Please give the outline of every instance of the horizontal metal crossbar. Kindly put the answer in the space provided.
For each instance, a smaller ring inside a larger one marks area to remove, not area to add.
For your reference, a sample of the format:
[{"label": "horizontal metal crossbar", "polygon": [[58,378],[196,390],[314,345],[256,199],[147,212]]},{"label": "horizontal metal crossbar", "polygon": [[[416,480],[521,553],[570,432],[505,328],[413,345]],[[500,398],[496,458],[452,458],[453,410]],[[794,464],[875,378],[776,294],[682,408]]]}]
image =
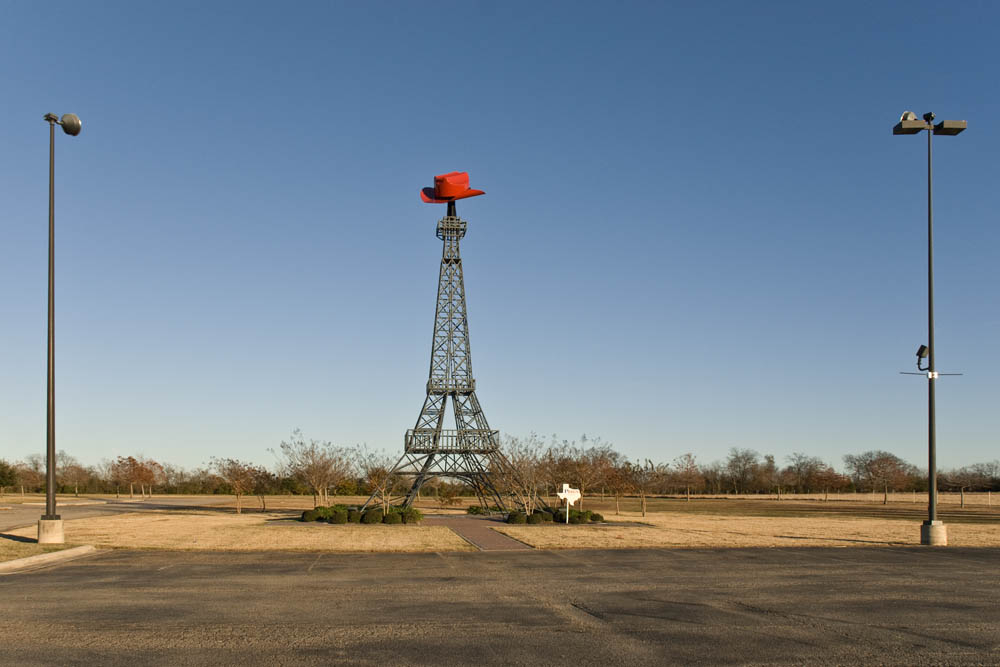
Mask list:
[{"label": "horizontal metal crossbar", "polygon": [[456,452],[483,453],[497,451],[499,444],[499,431],[488,429],[464,429],[460,430],[444,429],[438,431],[433,428],[407,429],[404,443],[405,451],[409,453]]}]

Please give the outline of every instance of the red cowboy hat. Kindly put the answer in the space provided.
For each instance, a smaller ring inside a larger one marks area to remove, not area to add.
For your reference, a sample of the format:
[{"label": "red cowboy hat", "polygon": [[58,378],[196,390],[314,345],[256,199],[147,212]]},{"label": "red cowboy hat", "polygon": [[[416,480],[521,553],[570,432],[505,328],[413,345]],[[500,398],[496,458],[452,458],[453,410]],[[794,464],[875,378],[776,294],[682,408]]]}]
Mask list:
[{"label": "red cowboy hat", "polygon": [[421,199],[426,203],[445,203],[474,196],[485,194],[483,190],[469,189],[469,177],[467,172],[452,172],[447,174],[439,175],[434,177],[434,187],[423,188],[421,192]]}]

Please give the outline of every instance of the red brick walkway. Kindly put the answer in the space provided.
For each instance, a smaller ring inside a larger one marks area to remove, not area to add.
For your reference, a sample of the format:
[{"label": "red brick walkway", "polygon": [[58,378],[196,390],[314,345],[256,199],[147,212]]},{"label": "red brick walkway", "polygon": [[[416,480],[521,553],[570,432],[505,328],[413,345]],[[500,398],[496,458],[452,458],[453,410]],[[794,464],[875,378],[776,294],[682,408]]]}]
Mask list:
[{"label": "red brick walkway", "polygon": [[492,526],[501,525],[501,521],[495,518],[462,516],[429,516],[422,521],[422,525],[439,525],[448,527],[461,537],[482,551],[500,551],[529,550],[533,548],[492,529]]}]

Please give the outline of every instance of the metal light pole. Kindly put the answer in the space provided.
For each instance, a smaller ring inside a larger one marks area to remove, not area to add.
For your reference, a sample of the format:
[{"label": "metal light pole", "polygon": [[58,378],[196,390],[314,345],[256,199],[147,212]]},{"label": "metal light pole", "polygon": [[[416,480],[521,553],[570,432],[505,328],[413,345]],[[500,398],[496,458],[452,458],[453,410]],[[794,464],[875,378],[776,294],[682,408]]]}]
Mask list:
[{"label": "metal light pole", "polygon": [[[934,125],[935,114],[928,112],[923,115],[923,120],[918,120],[913,112],[908,111],[903,113],[899,122],[893,128],[893,135],[927,133],[927,153],[928,277],[928,343],[925,352],[929,361],[926,369],[928,381],[928,452],[929,484],[928,519],[921,525],[921,544],[943,546],[947,544],[947,530],[943,522],[937,519],[936,421],[935,398],[935,385],[939,375],[935,365],[934,317],[933,244],[932,169],[932,134],[955,136],[967,128],[967,121],[942,121]],[[922,353],[918,350],[918,363]]]},{"label": "metal light pole", "polygon": [[47,348],[47,432],[46,509],[38,524],[38,543],[64,543],[62,520],[56,512],[55,488],[56,484],[55,408],[54,303],[54,129],[56,124],[60,125],[65,133],[73,137],[80,133],[82,126],[80,119],[74,114],[64,114],[61,119],[50,113],[44,116],[44,120],[50,124],[49,174],[49,234],[48,257],[48,325]]}]

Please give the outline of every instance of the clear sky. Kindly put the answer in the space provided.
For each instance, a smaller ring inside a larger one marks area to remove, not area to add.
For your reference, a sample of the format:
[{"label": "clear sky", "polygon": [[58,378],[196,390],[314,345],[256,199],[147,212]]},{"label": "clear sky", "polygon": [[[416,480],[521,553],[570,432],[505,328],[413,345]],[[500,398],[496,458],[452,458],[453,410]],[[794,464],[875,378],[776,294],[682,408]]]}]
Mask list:
[{"label": "clear sky", "polygon": [[458,204],[470,230],[463,244],[472,349],[480,399],[492,427],[517,435],[600,436],[631,457],[668,461],[689,450],[706,463],[739,446],[783,456],[801,450],[841,466],[843,454],[881,448],[926,466],[926,382],[914,375],[915,349],[926,340],[926,140],[890,134],[903,110],[969,121],[967,133],[934,141],[938,367],[967,374],[938,381],[939,465],[949,467],[998,458],[1000,374],[995,365],[1000,315],[997,308],[1000,115],[998,4],[906,1],[873,3],[345,2],[0,3],[0,458],[18,459],[45,448],[45,330],[48,113],[77,113],[84,122],[80,137],[57,136],[57,445],[86,462],[135,453],[191,467],[218,455],[273,462],[268,451],[299,426],[307,437],[398,451],[424,400],[440,247],[433,230],[444,208],[420,203],[417,192],[437,173],[464,169],[487,195]]}]

